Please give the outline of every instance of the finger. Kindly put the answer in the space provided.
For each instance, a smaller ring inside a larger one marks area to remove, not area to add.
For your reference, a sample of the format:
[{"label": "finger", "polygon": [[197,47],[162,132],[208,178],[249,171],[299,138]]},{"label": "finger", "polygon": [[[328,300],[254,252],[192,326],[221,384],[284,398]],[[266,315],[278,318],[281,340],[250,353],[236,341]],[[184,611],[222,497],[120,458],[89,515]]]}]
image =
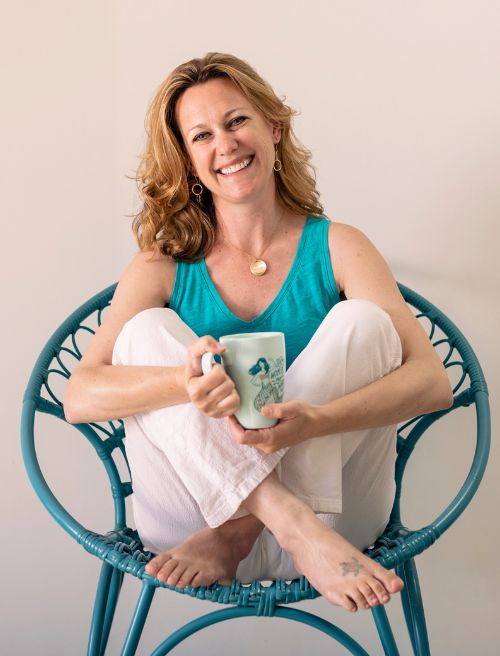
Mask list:
[{"label": "finger", "polygon": [[239,443],[252,446],[262,445],[266,445],[267,442],[265,430],[246,430],[244,429]]},{"label": "finger", "polygon": [[205,403],[209,394],[215,390],[221,385],[229,380],[230,380],[220,364],[216,364],[212,370],[212,371],[205,375],[195,376],[191,376],[188,380],[187,386],[190,399],[199,406]]},{"label": "finger", "polygon": [[206,352],[212,352],[218,354],[223,353],[226,349],[225,345],[221,344],[211,336],[207,335],[197,340],[190,345],[188,349],[188,376],[199,376],[203,375],[201,367],[201,356]]},{"label": "finger", "polygon": [[288,402],[282,403],[269,404],[262,407],[261,411],[262,415],[269,418],[284,419],[290,418],[296,415],[296,410],[294,402]]},{"label": "finger", "polygon": [[222,401],[231,395],[235,390],[235,386],[232,380],[225,376],[222,381],[219,385],[208,392],[206,399],[207,404],[211,406],[215,406]]},{"label": "finger", "polygon": [[235,412],[237,412],[240,406],[240,398],[235,389],[231,394],[218,403],[216,407],[216,412],[218,417],[224,417],[233,416]]}]

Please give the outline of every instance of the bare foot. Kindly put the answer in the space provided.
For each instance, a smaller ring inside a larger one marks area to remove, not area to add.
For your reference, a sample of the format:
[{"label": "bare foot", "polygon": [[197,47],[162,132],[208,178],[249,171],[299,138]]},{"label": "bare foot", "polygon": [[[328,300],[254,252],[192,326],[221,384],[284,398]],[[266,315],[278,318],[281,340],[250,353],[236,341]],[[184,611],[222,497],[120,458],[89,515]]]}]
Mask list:
[{"label": "bare foot", "polygon": [[289,549],[294,559],[294,563],[298,571],[305,575],[315,588],[330,602],[343,607],[352,612],[362,609],[366,609],[389,602],[391,594],[399,592],[403,587],[403,582],[398,576],[368,558],[337,533],[317,520],[308,522],[309,526],[307,536],[292,540],[289,545]]},{"label": "bare foot", "polygon": [[217,581],[221,583],[229,583],[235,576],[239,562],[249,554],[256,539],[263,528],[263,524],[252,515],[248,515],[239,519],[231,520],[214,529],[208,527],[198,531],[181,544],[158,555],[146,565],[146,572],[164,582],[182,588],[189,586],[197,587],[210,585]]},{"label": "bare foot", "polygon": [[343,607],[352,612],[387,603],[392,593],[399,592],[403,586],[402,579],[368,558],[336,532],[323,524],[309,507],[281,484],[274,471],[252,491],[243,504],[246,509],[261,520],[273,533],[281,547],[292,555],[296,569],[307,577],[314,587],[330,602]]}]

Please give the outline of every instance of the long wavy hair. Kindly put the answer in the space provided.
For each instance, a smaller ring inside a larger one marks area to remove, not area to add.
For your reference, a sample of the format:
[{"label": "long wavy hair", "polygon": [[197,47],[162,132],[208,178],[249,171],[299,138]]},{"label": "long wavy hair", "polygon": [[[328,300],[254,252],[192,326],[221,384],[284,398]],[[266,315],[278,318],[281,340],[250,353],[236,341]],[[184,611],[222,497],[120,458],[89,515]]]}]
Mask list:
[{"label": "long wavy hair", "polygon": [[282,163],[282,169],[275,173],[277,194],[282,205],[295,213],[322,216],[323,210],[316,187],[315,170],[310,163],[311,152],[298,141],[291,126],[291,118],[298,113],[277,97],[270,85],[257,74],[247,63],[232,55],[209,51],[203,58],[193,59],[176,67],[159,87],[149,108],[146,118],[147,141],[136,176],[136,180],[143,202],[142,208],[134,217],[132,228],[141,250],[154,249],[177,260],[195,261],[208,254],[215,242],[217,224],[211,192],[205,188],[200,204],[189,191],[196,180],[191,171],[190,162],[175,116],[176,103],[186,89],[215,78],[224,77],[231,79],[248,100],[272,125],[281,127],[281,137],[278,147],[278,157]]}]

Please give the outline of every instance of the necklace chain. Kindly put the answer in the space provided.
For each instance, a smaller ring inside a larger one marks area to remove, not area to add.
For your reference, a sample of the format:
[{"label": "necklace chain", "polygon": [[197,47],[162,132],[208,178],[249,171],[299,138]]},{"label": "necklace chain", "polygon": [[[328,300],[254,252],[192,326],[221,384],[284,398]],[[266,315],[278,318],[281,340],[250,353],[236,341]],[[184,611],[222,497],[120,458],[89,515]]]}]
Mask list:
[{"label": "necklace chain", "polygon": [[271,238],[258,257],[256,257],[231,242],[226,236],[224,230],[221,229],[224,243],[225,242],[234,248],[242,252],[253,259],[250,264],[250,271],[255,276],[261,276],[266,273],[268,266],[266,261],[262,260],[262,257],[271,244],[281,223],[284,213],[284,207],[280,217],[280,218],[272,234]]}]

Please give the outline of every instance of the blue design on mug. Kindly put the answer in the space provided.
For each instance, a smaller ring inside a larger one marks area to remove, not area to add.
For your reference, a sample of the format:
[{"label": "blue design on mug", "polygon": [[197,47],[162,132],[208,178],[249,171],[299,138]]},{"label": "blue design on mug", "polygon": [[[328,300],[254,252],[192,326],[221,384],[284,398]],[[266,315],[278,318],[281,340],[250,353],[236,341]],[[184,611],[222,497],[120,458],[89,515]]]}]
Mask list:
[{"label": "blue design on mug", "polygon": [[270,402],[281,402],[284,390],[284,358],[280,356],[275,360],[271,358],[268,360],[261,356],[257,361],[247,372],[253,377],[250,382],[254,385],[261,388],[260,389],[254,400],[253,404],[256,410],[260,411],[263,406]]}]

